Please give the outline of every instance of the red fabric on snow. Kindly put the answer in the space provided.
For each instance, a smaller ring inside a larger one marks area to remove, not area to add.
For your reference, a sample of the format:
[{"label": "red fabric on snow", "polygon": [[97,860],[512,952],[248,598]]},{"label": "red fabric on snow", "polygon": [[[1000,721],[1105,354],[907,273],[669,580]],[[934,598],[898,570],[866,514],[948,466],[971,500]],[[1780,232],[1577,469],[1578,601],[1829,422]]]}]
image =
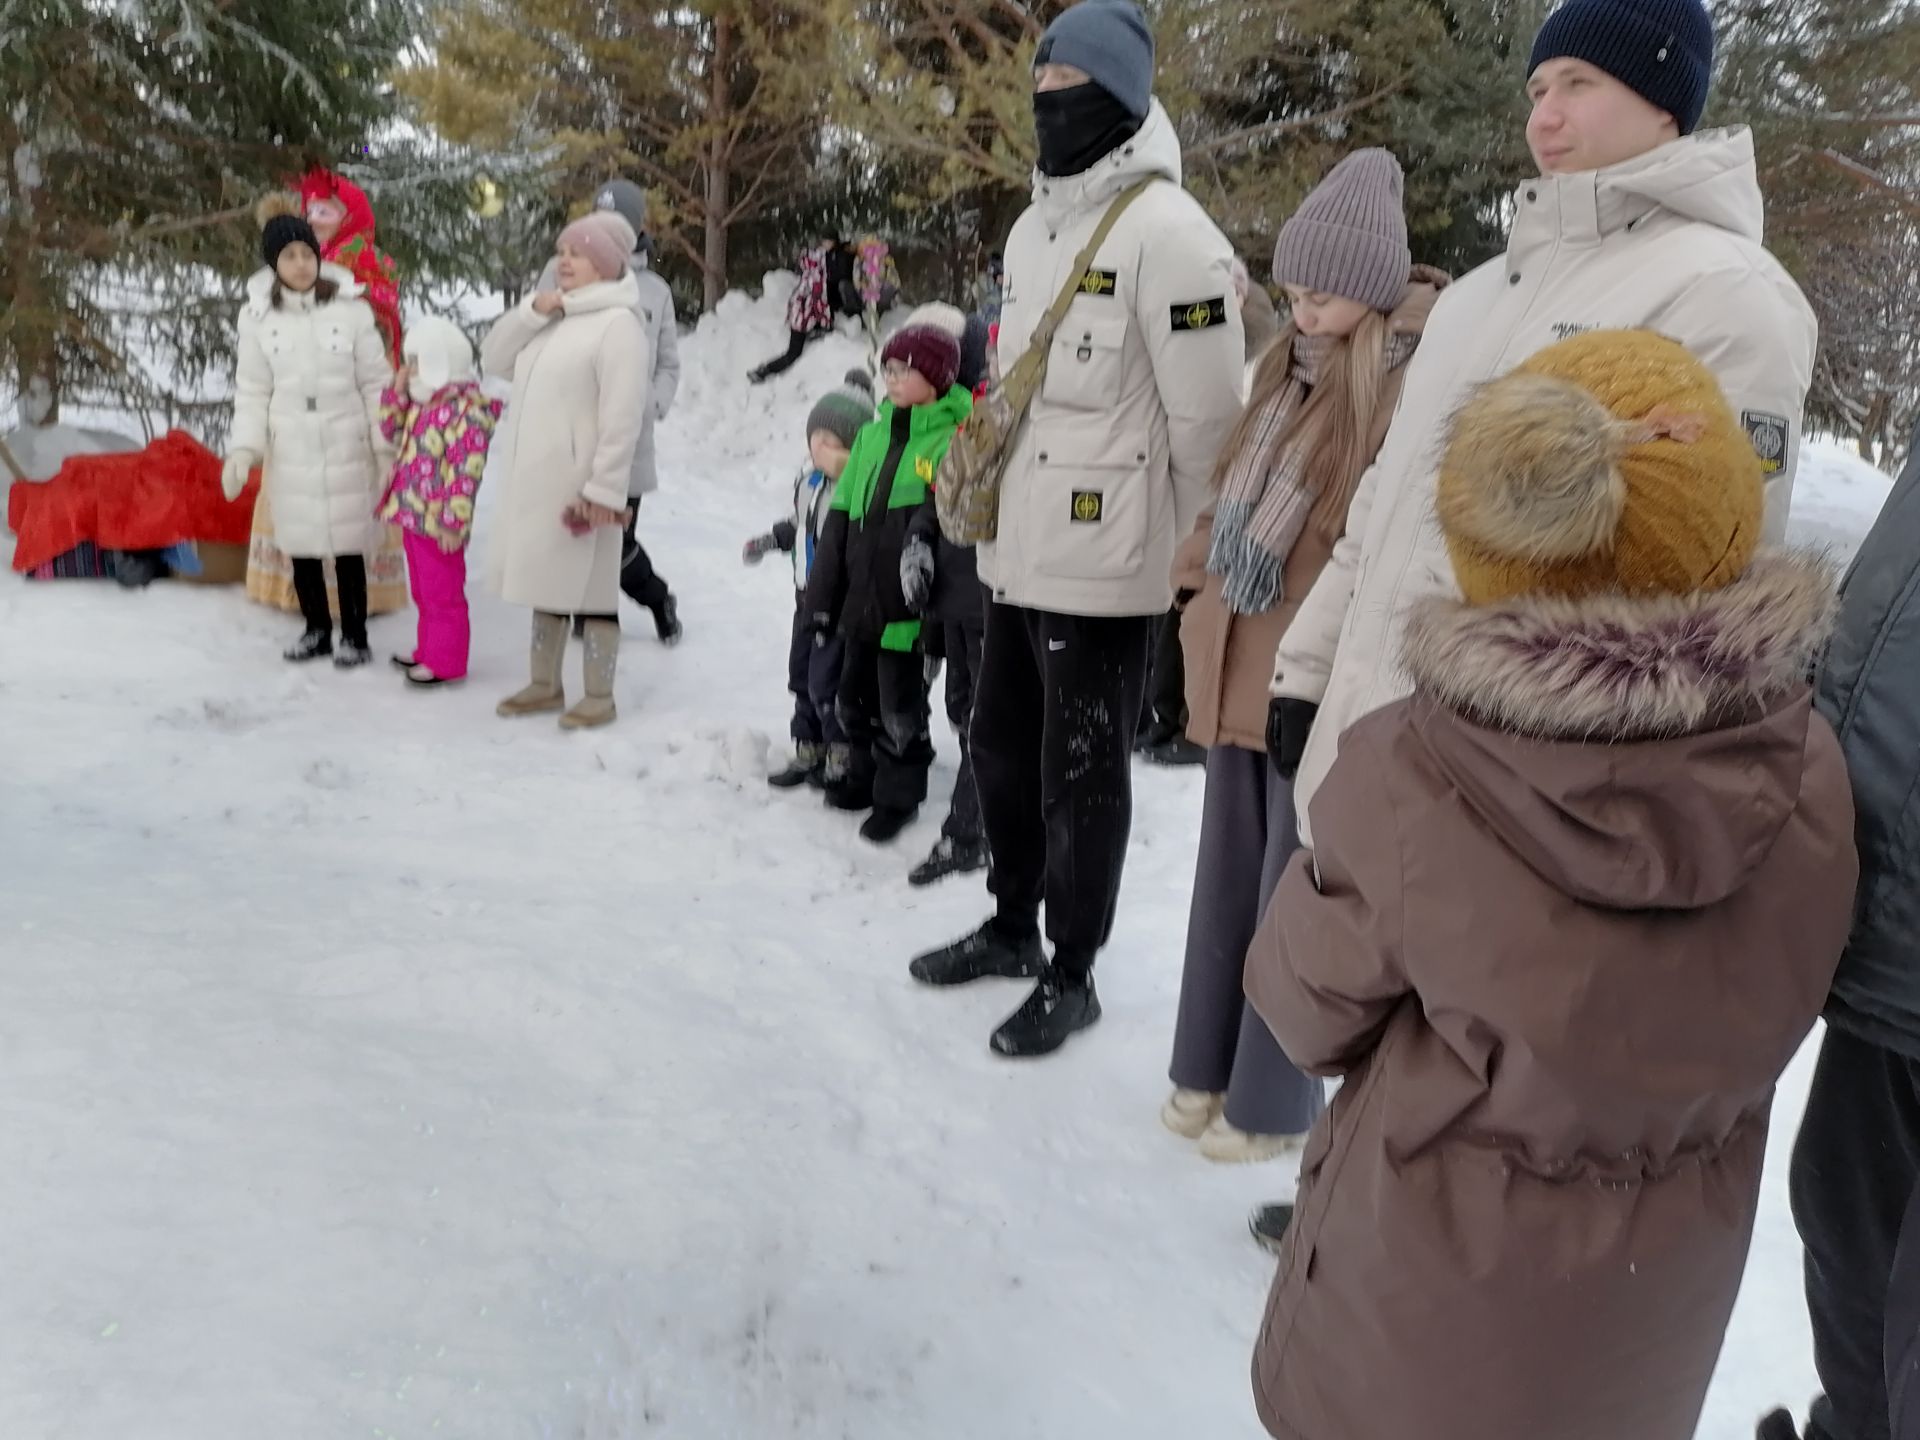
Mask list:
[{"label": "red fabric on snow", "polygon": [[191,436],[176,430],[136,452],[70,457],[52,479],[44,482],[16,482],[8,492],[8,524],[18,537],[12,567],[19,572],[34,570],[86,541],[111,551],[160,549],[191,540],[248,544],[258,485],[257,472],[237,502],[227,502],[220,487],[222,461]]}]

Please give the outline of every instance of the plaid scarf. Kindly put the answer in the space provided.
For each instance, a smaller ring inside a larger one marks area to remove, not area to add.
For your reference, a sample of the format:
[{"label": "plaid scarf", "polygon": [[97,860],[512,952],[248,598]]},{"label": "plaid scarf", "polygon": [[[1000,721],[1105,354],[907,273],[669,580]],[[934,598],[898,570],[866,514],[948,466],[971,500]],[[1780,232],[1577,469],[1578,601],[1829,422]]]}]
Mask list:
[{"label": "plaid scarf", "polygon": [[[1228,469],[1216,508],[1207,568],[1209,573],[1223,578],[1223,602],[1235,614],[1258,614],[1269,610],[1283,596],[1283,565],[1306,526],[1318,498],[1304,482],[1307,453],[1299,436],[1289,434],[1322,370],[1341,342],[1331,337],[1294,336],[1287,384],[1265,402],[1249,439]],[[1389,339],[1385,362],[1388,373],[1399,368],[1412,355],[1418,336],[1396,334]]]}]

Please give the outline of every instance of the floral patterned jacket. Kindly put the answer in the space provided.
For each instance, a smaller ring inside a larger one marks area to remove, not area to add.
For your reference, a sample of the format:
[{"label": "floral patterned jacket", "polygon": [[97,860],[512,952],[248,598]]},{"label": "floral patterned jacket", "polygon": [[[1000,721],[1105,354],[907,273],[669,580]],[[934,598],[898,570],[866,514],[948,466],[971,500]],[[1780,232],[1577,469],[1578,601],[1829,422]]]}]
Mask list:
[{"label": "floral patterned jacket", "polygon": [[493,434],[503,408],[501,402],[487,398],[473,381],[459,381],[444,387],[423,404],[389,386],[381,398],[381,429],[398,453],[390,483],[375,513],[378,519],[433,539],[449,550],[463,547],[471,537],[475,500]]}]

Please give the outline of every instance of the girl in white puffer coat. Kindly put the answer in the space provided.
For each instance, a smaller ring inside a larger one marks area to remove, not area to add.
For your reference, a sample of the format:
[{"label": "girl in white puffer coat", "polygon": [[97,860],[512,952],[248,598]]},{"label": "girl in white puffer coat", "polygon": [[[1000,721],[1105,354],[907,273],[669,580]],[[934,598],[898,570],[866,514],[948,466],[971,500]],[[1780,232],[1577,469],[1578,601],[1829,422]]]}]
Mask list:
[{"label": "girl in white puffer coat", "polygon": [[[373,511],[392,458],[380,427],[380,398],[392,372],[372,311],[350,271],[319,261],[319,242],[304,217],[270,212],[263,226],[263,269],[252,278],[240,320],[233,431],[222,484],[230,499],[239,497],[253,468],[261,463],[278,546],[291,558],[306,631],[285,654],[289,661],[306,662],[330,655],[341,669],[362,665],[369,659],[365,554],[377,538]],[[324,561],[334,560],[340,609],[341,645],[335,652]]]}]

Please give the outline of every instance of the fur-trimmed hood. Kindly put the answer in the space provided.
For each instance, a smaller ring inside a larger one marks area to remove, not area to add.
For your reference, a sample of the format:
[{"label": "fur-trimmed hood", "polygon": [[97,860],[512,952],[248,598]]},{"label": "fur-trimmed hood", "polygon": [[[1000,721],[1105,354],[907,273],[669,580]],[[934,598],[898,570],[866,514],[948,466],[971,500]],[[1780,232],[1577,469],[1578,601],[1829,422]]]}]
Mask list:
[{"label": "fur-trimmed hood", "polygon": [[1760,555],[1741,578],[1722,590],[1686,596],[1529,597],[1482,608],[1436,599],[1417,609],[1408,622],[1404,660],[1416,688],[1414,727],[1468,804],[1551,884],[1585,902],[1621,908],[1695,908],[1720,901],[1746,883],[1799,803],[1813,716],[1808,678],[1836,605],[1834,569],[1819,555],[1775,551]]}]

